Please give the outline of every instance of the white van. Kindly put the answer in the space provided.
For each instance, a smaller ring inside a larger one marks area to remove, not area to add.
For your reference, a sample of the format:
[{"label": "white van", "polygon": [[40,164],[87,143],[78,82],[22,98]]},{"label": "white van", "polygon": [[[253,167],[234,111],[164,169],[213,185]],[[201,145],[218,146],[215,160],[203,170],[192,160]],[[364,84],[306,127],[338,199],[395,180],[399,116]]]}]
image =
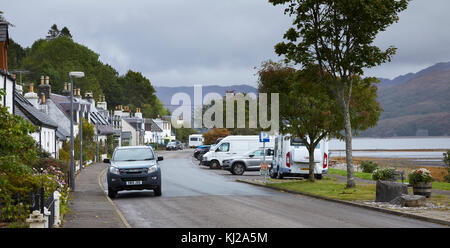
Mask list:
[{"label": "white van", "polygon": [[[250,136],[244,135],[241,136],[238,135],[234,136],[228,136],[222,139],[218,144],[211,148],[209,152],[205,153],[200,164],[208,166],[211,168],[218,168],[222,166],[223,160],[227,160],[235,158],[241,156],[245,153],[251,150],[254,150],[258,148],[263,147],[263,143],[259,142],[259,135]],[[266,143],[265,146],[267,148],[273,148],[273,139],[271,139],[271,142]]]},{"label": "white van", "polygon": [[189,136],[188,146],[191,148],[195,148],[200,146],[203,145],[203,139],[202,134],[193,134]]},{"label": "white van", "polygon": [[[277,178],[281,179],[285,176],[294,176],[309,177],[309,152],[301,139],[287,135],[277,135],[275,138],[274,151],[274,155],[270,169],[270,176],[273,178]],[[315,164],[314,173],[316,178],[321,179],[323,174],[328,174],[328,139],[323,139],[318,144],[314,152],[314,160]]]}]

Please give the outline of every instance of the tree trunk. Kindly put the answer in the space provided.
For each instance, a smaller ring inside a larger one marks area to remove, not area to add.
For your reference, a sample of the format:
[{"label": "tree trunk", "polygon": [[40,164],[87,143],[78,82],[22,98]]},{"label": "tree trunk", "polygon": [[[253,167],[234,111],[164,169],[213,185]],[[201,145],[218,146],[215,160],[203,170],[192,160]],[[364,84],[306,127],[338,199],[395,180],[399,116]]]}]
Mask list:
[{"label": "tree trunk", "polygon": [[352,135],[351,124],[350,119],[349,104],[344,104],[343,108],[345,125],[345,131],[346,153],[347,175],[347,183],[346,188],[352,188],[356,186],[355,184],[354,175],[354,168],[352,162]]},{"label": "tree trunk", "polygon": [[315,165],[314,160],[314,149],[308,149],[309,155],[309,175],[308,179],[309,181],[313,182],[315,181],[314,172]]}]

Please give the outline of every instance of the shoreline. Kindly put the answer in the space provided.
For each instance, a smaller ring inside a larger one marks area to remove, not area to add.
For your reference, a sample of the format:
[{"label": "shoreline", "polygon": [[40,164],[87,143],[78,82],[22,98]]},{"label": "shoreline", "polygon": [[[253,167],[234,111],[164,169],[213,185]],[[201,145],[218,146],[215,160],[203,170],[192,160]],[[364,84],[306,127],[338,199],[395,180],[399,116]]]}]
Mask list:
[{"label": "shoreline", "polygon": [[[449,149],[443,148],[436,148],[432,149],[354,149],[351,151],[356,152],[447,152],[450,148]],[[337,149],[329,149],[330,152],[344,152],[347,150]]]}]

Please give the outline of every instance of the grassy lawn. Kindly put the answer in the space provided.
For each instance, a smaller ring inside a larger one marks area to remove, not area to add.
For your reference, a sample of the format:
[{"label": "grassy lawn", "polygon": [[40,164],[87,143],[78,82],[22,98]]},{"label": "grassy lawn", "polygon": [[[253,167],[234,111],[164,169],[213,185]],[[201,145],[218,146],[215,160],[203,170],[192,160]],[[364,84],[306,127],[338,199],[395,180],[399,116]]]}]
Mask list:
[{"label": "grassy lawn", "polygon": [[450,192],[450,183],[440,182],[433,182],[432,184],[432,188],[434,189],[445,190],[449,190]]},{"label": "grassy lawn", "polygon": [[[347,171],[345,170],[329,168],[328,170],[328,174],[333,175],[347,176]],[[371,173],[357,172],[355,170],[354,175],[354,176],[360,178],[370,180],[372,180],[372,175]]]},{"label": "grassy lawn", "polygon": [[[449,190],[450,192],[450,183],[442,182],[434,182],[432,183],[432,187],[433,189],[444,190]],[[329,168],[328,173],[328,174],[333,175],[347,176],[347,170]],[[370,173],[358,172],[354,172],[354,176],[358,178],[370,180],[372,180],[372,174]],[[405,182],[408,182],[407,178],[405,178]]]},{"label": "grassy lawn", "polygon": [[290,190],[300,192],[304,192],[326,197],[335,199],[351,201],[358,200],[375,200],[376,192],[375,185],[357,185],[357,187],[353,189],[345,189],[345,183],[340,183],[335,180],[331,180],[327,178],[321,180],[317,180],[313,183],[306,180],[292,182],[274,183],[270,185],[282,189]]}]

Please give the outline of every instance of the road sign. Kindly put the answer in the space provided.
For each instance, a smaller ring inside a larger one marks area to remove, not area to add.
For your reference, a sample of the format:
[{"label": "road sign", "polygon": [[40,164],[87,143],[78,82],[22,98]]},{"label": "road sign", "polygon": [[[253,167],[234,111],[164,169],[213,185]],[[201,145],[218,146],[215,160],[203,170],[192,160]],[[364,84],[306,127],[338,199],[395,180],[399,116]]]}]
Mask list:
[{"label": "road sign", "polygon": [[260,142],[267,143],[265,142],[270,142],[270,133],[268,132],[260,132],[259,136]]}]

